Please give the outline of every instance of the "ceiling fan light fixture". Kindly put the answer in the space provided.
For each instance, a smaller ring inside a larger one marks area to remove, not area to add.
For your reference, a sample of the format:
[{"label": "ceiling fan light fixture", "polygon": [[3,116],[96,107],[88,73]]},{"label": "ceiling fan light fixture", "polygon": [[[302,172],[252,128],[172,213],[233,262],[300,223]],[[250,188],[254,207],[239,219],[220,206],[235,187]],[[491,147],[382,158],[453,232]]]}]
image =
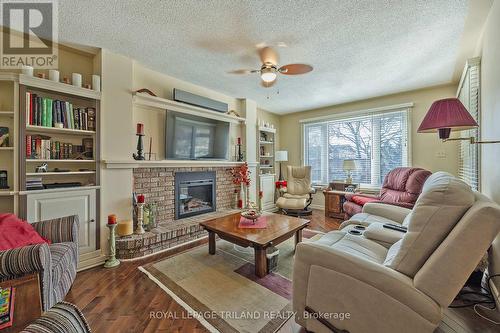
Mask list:
[{"label": "ceiling fan light fixture", "polygon": [[265,82],[272,82],[276,79],[277,75],[275,70],[272,68],[263,68],[261,71],[261,79]]}]

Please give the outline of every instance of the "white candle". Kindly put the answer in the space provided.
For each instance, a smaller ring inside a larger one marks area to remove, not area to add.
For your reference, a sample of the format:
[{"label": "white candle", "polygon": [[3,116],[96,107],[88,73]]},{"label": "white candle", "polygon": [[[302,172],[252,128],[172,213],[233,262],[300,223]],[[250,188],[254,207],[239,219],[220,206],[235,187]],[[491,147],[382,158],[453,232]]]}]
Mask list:
[{"label": "white candle", "polygon": [[33,76],[34,72],[34,68],[31,66],[23,65],[22,68],[22,74],[30,76]]},{"label": "white candle", "polygon": [[99,75],[92,75],[92,89],[96,91],[100,91],[101,90],[101,86],[100,77]]},{"label": "white candle", "polygon": [[58,70],[51,70],[53,69],[49,70],[49,80],[56,82],[59,82],[60,80],[60,74]]},{"label": "white candle", "polygon": [[78,73],[72,73],[72,85],[79,87],[82,87],[82,75]]}]

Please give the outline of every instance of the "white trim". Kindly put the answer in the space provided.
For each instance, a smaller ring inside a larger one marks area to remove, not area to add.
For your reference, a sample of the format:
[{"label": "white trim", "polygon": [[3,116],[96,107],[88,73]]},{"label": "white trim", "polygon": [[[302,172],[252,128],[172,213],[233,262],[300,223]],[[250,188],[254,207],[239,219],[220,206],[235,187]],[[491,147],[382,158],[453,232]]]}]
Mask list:
[{"label": "white trim", "polygon": [[[151,161],[145,160],[141,161],[131,160],[104,160],[105,168],[110,169],[131,169],[136,168],[159,167],[232,167],[241,165],[245,162],[228,161],[218,160],[165,160]],[[251,166],[251,163],[248,164]]]},{"label": "white trim", "polygon": [[246,122],[246,118],[238,117],[232,115],[211,110],[163,98],[153,96],[143,93],[139,93],[133,92],[133,105],[139,107],[154,108],[164,110],[168,110],[200,117],[238,124]]},{"label": "white trim", "polygon": [[481,57],[474,57],[476,58],[471,58],[467,60],[462,73],[458,86],[456,94],[456,98],[458,98],[460,94],[460,92],[465,81],[469,68],[473,66],[479,66],[481,62]]},{"label": "white trim", "polygon": [[191,315],[196,319],[208,330],[213,333],[217,333],[221,332],[213,326],[206,320],[201,316],[199,316],[197,311],[192,308],[178,296],[164,285],[150,273],[146,269],[139,265],[138,269],[142,272],[162,289],[170,296],[174,299],[174,301],[180,305],[187,310],[190,315]]},{"label": "white trim", "polygon": [[404,103],[396,105],[387,106],[361,110],[354,110],[337,113],[330,115],[311,118],[304,119],[300,119],[298,123],[306,123],[322,121],[333,120],[341,118],[346,118],[346,116],[357,116],[367,114],[374,114],[389,111],[396,111],[413,108],[415,103],[409,101],[408,103]]}]

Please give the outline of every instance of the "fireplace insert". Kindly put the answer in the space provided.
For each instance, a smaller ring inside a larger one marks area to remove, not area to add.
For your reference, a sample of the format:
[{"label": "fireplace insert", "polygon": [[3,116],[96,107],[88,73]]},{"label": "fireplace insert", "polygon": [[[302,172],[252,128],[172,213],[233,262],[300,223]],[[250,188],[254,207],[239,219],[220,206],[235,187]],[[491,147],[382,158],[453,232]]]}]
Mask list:
[{"label": "fireplace insert", "polygon": [[216,173],[208,171],[209,172],[179,172],[175,173],[175,219],[179,219],[187,217],[215,211],[216,205]]}]

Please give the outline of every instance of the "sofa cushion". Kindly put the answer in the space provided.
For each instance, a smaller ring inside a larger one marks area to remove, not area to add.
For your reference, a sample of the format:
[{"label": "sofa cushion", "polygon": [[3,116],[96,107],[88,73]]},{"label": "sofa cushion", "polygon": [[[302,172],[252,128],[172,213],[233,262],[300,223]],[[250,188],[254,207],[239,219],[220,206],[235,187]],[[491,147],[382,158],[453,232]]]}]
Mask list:
[{"label": "sofa cushion", "polygon": [[13,214],[8,213],[6,214],[0,214],[0,251],[31,245],[45,243],[50,243],[50,241],[40,236],[30,223],[18,218]]},{"label": "sofa cushion", "polygon": [[348,225],[355,224],[359,225],[368,226],[373,223],[382,223],[380,224],[391,223],[393,224],[397,222],[395,222],[389,219],[379,216],[367,213],[358,213],[351,217],[349,220],[345,221],[341,224],[339,229],[341,229],[347,226]]},{"label": "sofa cushion", "polygon": [[319,240],[314,241],[313,243],[334,248],[338,251],[343,252],[349,255],[354,255],[363,259],[382,264],[387,254],[387,249],[381,245],[373,241],[367,239],[359,235],[351,235],[350,233],[342,231],[331,231],[322,236]]},{"label": "sofa cushion", "polygon": [[52,285],[54,289],[54,293],[57,299],[63,299],[71,287],[76,275],[76,265],[78,261],[78,255],[77,244],[72,242],[66,242],[62,243],[55,243],[48,246],[51,254],[51,261]]},{"label": "sofa cushion", "polygon": [[408,226],[408,231],[403,238],[391,247],[384,264],[412,278],[466,212],[473,204],[475,199],[474,194],[470,187],[462,181],[445,172],[437,172],[429,177],[423,187],[422,193],[418,199],[412,212],[408,215],[403,224]]}]

